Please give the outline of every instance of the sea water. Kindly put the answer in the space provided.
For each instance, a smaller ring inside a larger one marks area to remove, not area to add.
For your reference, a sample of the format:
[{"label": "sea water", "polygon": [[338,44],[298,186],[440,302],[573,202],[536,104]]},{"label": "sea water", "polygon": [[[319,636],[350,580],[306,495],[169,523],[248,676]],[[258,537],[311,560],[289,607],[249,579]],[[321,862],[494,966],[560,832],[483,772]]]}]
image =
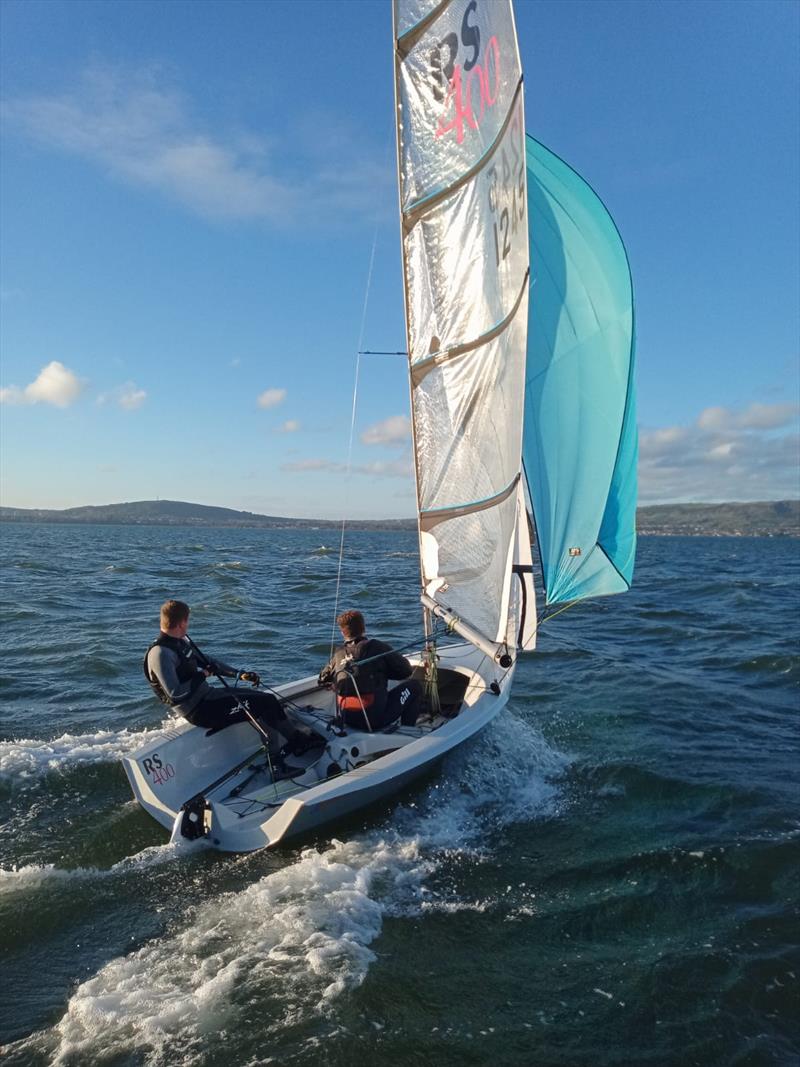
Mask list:
[{"label": "sea water", "polygon": [[[170,595],[191,602],[191,634],[201,647],[276,684],[316,671],[330,653],[339,558],[338,537],[330,529],[270,530],[5,524],[0,530],[2,572],[0,912],[0,1040],[8,1064],[120,1065],[403,1064],[583,1065],[792,1064],[798,1055],[800,810],[798,806],[800,542],[781,539],[642,538],[633,592],[570,608],[542,626],[538,653],[521,658],[508,710],[421,784],[383,805],[280,849],[235,856],[167,845],[167,833],[133,802],[119,759],[158,731],[165,717],[141,674],[142,653],[157,631],[158,605]],[[403,647],[421,639],[415,533],[355,531],[346,537],[338,606],[362,609],[371,633]]]}]

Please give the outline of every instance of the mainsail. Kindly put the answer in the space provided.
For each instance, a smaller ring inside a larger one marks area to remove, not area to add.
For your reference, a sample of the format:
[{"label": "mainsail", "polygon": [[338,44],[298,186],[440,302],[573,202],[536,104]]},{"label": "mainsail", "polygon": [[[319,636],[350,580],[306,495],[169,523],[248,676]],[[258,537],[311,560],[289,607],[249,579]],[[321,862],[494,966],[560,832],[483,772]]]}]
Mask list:
[{"label": "mainsail", "polygon": [[635,415],[633,291],[629,266],[622,240],[606,208],[588,184],[564,162],[531,137],[526,138],[532,280],[529,323],[523,458],[535,519],[547,603],[553,603],[626,591],[632,582],[635,551],[637,432]]},{"label": "mainsail", "polygon": [[518,557],[520,519],[524,519],[520,478],[529,268],[525,143],[521,68],[510,0],[394,0],[395,70],[399,182],[412,418],[419,520],[423,601],[429,607],[445,609],[476,637],[501,648],[517,639],[515,612],[522,597],[512,587],[512,566]]}]

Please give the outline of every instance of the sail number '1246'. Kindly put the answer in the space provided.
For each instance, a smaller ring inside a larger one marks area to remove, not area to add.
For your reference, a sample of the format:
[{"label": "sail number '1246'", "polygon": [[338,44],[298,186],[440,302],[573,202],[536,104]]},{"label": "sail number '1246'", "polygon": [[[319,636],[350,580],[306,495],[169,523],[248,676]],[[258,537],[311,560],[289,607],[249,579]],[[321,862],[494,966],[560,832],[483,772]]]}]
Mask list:
[{"label": "sail number '1246'", "polygon": [[511,250],[512,241],[525,217],[525,198],[526,186],[525,161],[521,147],[521,128],[520,108],[516,107],[509,129],[509,137],[500,147],[491,165],[487,169],[489,207],[493,217],[494,240],[497,266],[506,258]]},{"label": "sail number '1246'", "polygon": [[[464,141],[466,127],[477,130],[487,109],[493,107],[497,101],[500,83],[500,50],[496,35],[490,38],[483,54],[483,63],[477,62],[481,55],[481,35],[479,26],[469,18],[477,12],[478,0],[471,0],[464,12],[459,34],[451,31],[430,51],[429,68],[432,79],[432,94],[436,102],[442,105],[438,123],[434,136],[438,139],[453,132],[459,145]],[[462,45],[466,53],[463,63],[457,62]]]}]

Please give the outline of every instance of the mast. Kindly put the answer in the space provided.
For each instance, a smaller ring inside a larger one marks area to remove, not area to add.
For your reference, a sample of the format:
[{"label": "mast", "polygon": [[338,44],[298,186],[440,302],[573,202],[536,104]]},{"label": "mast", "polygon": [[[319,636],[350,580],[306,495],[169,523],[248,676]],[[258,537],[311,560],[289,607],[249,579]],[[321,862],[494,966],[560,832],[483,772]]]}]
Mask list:
[{"label": "mast", "polygon": [[[397,188],[399,216],[401,221],[401,234],[403,213],[401,167],[402,146],[401,142],[402,128],[402,109],[399,97],[400,67],[401,59],[397,45],[399,33],[398,21],[401,16],[398,0],[393,0],[392,7],[393,39],[395,43],[394,54],[394,90]],[[419,539],[419,516],[420,482],[417,455],[414,408],[414,391],[412,379],[409,375],[409,407],[411,415],[412,441],[412,452],[414,464],[415,494],[417,502],[418,537]],[[408,343],[409,301],[408,285],[404,258],[402,254],[403,246],[401,235],[401,254],[403,286],[404,316],[407,350],[410,359],[410,351]],[[426,644],[429,642],[433,628],[431,612],[423,599],[423,622]],[[422,565],[422,556],[420,551],[420,583],[424,588],[424,573]]]}]

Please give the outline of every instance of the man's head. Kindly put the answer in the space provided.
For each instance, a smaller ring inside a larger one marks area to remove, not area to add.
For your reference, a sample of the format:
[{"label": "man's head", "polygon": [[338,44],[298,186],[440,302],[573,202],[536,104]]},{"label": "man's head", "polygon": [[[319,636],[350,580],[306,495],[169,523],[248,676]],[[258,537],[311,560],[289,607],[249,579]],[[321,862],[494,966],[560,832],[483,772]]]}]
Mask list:
[{"label": "man's head", "polygon": [[362,636],[365,631],[365,623],[363,615],[358,610],[348,610],[343,612],[338,616],[336,621],[346,641],[355,640]]},{"label": "man's head", "polygon": [[[190,609],[187,604],[179,600],[169,599],[162,606],[160,610],[160,626],[162,631],[166,633],[173,633],[173,636],[184,636],[188,628]],[[179,634],[173,632],[178,630],[183,631]]]}]

